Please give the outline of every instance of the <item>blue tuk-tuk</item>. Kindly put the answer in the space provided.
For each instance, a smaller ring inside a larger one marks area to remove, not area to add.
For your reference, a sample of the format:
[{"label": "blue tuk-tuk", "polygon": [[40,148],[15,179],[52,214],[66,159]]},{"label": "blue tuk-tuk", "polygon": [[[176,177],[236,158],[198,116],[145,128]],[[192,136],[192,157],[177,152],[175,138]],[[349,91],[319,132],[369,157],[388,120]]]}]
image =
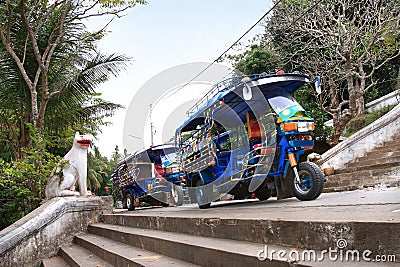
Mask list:
[{"label": "blue tuk-tuk", "polygon": [[119,189],[119,196],[123,203],[123,207],[131,211],[145,202],[151,205],[157,205],[168,206],[171,204],[179,206],[183,204],[183,200],[184,196],[182,186],[185,182],[184,174],[180,169],[176,159],[175,147],[171,145],[161,145],[151,147],[147,149],[139,151],[117,163],[117,167],[112,176],[111,181],[115,187]]},{"label": "blue tuk-tuk", "polygon": [[[274,196],[280,199],[296,196],[299,200],[312,200],[317,198],[323,190],[324,177],[319,167],[311,162],[300,162],[301,156],[308,150],[312,150],[314,143],[312,136],[315,124],[311,117],[292,96],[297,89],[312,82],[308,76],[299,73],[287,74],[264,74],[234,77],[217,84],[187,112],[189,117],[177,130],[175,139],[181,166],[185,173],[191,199],[199,204],[199,208],[209,208],[211,203],[225,194],[232,194],[236,200],[255,196],[261,200]],[[319,86],[319,79],[314,80]]]}]

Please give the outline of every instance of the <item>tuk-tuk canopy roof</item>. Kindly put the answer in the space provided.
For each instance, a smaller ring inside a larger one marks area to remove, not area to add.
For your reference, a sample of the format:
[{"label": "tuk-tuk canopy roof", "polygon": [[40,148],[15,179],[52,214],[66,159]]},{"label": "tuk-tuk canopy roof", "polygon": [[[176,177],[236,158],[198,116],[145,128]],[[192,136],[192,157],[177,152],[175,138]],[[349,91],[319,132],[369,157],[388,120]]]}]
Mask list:
[{"label": "tuk-tuk canopy roof", "polygon": [[150,162],[158,164],[161,163],[160,158],[161,155],[163,155],[175,152],[175,146],[171,144],[163,144],[159,145],[153,146],[152,147],[134,152],[133,154],[118,162],[117,165],[118,166],[126,162],[133,160],[140,162]]},{"label": "tuk-tuk canopy roof", "polygon": [[[290,74],[265,74],[236,77],[229,79],[237,82],[233,86],[231,82],[222,81],[221,83],[232,85],[225,87],[221,87],[218,83],[193,107],[199,106],[199,103],[205,103],[195,110],[188,111],[193,113],[175,132],[183,132],[195,130],[198,125],[204,124],[205,119],[204,112],[214,105],[215,109],[213,114],[214,120],[221,121],[224,126],[232,127],[246,121],[246,113],[250,111],[254,112],[263,111],[270,108],[266,100],[272,97],[279,95],[291,94],[305,84],[309,82],[309,77],[303,74],[297,73]],[[243,95],[244,82],[252,91],[252,99],[245,101]],[[222,101],[224,105],[219,105]]]}]

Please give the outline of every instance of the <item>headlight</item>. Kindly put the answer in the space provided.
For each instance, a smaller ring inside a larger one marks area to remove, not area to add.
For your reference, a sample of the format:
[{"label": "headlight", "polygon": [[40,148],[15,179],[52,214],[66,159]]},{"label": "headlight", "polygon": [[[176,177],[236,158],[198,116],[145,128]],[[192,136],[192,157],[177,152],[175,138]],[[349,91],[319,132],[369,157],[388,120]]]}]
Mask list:
[{"label": "headlight", "polygon": [[291,131],[306,132],[313,131],[314,129],[314,122],[291,122],[287,123],[283,123],[285,124],[281,125],[281,129],[285,132],[293,132]]}]

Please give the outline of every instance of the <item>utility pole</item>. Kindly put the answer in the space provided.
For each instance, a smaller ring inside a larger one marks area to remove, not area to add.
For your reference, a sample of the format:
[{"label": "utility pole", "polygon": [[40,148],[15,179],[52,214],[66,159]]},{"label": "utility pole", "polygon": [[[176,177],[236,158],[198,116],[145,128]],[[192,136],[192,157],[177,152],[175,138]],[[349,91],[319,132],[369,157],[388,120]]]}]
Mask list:
[{"label": "utility pole", "polygon": [[153,130],[152,115],[152,104],[150,104],[150,111],[149,118],[150,122],[151,138],[151,148],[154,144],[153,139]]}]

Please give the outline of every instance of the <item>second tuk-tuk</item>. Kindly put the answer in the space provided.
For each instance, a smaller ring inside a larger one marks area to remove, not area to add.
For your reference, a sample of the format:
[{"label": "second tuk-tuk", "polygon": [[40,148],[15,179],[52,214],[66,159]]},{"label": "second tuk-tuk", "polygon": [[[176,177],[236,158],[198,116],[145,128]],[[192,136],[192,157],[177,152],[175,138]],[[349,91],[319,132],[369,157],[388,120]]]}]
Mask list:
[{"label": "second tuk-tuk", "polygon": [[183,204],[184,196],[182,186],[185,181],[184,173],[180,169],[176,159],[175,147],[171,145],[159,145],[137,152],[130,156],[118,162],[117,167],[112,176],[111,181],[114,186],[118,188],[118,194],[123,204],[123,207],[131,211],[143,203],[147,203],[151,205],[157,205],[168,206],[171,204],[179,206]]}]

